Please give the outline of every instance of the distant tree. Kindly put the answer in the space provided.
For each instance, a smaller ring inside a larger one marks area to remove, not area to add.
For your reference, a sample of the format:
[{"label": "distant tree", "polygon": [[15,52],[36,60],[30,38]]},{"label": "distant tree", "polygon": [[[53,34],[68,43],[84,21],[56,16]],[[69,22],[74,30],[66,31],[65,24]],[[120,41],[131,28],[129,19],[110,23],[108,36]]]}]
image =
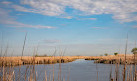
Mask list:
[{"label": "distant tree", "polygon": [[115,56],[119,54],[118,53],[114,53]]},{"label": "distant tree", "polygon": [[137,48],[134,48],[130,51],[134,54],[137,54]]},{"label": "distant tree", "polygon": [[108,56],[108,54],[106,53],[103,55]]},{"label": "distant tree", "polygon": [[137,53],[137,48],[133,48],[131,51],[134,55],[134,62],[136,65],[136,60],[135,62]]}]

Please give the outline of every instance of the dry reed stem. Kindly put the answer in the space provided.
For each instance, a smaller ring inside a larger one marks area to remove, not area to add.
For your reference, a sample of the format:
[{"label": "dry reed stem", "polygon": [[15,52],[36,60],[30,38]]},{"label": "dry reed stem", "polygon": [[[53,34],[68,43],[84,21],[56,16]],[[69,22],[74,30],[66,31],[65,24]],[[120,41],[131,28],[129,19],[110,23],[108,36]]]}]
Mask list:
[{"label": "dry reed stem", "polygon": [[22,54],[21,59],[22,61],[22,57],[24,53],[24,50],[26,42],[27,36],[27,31],[26,33],[23,45]]}]

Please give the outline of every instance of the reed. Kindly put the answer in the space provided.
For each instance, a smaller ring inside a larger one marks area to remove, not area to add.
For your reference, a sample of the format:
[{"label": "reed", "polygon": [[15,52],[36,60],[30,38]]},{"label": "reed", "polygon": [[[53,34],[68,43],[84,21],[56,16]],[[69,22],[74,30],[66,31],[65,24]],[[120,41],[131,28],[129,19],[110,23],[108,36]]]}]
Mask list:
[{"label": "reed", "polygon": [[22,57],[24,54],[24,50],[26,42],[27,36],[27,31],[26,33],[23,46],[21,59],[22,61]]}]

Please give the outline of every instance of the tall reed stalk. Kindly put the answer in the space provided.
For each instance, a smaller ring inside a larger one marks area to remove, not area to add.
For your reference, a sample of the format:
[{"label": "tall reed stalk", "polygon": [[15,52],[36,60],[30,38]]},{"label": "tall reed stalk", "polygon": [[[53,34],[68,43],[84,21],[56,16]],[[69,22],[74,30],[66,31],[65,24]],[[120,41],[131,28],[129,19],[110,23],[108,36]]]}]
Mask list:
[{"label": "tall reed stalk", "polygon": [[24,54],[24,50],[26,42],[27,36],[27,31],[26,33],[23,45],[22,54],[21,59],[22,61],[22,57]]},{"label": "tall reed stalk", "polygon": [[125,61],[123,71],[124,69],[123,74],[123,81],[127,80],[125,79],[126,77],[126,56],[127,52],[128,40],[128,33],[127,35],[126,43],[125,52]]}]

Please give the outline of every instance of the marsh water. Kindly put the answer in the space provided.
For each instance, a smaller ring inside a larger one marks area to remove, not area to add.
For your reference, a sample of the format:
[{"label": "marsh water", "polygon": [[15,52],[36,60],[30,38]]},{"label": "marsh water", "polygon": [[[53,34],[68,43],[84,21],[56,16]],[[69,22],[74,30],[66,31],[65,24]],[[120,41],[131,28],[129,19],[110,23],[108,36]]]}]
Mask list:
[{"label": "marsh water", "polygon": [[[97,77],[98,79],[98,81],[109,81],[110,73],[112,68],[112,75],[113,73],[112,77],[116,77],[114,76],[115,72],[115,69],[116,65],[114,64],[95,64],[94,61],[89,61],[81,59],[68,63],[55,64],[51,64],[45,65],[46,64],[36,65],[34,66],[35,68],[36,77],[37,81],[45,81],[45,74],[47,75],[47,79],[49,79],[46,81],[49,81],[50,78],[50,81],[53,81],[53,75],[54,77],[54,81],[97,81]],[[21,75],[21,81],[24,81],[24,77],[25,75],[23,74],[27,74],[27,79],[28,79],[31,73],[30,72],[33,68],[31,64],[30,66],[29,64],[29,69],[26,70],[26,69],[28,66],[28,65],[25,65],[20,67]],[[19,66],[14,68],[15,74],[18,75],[19,70]],[[122,70],[123,65],[121,65],[120,64],[119,69],[120,67],[119,72],[123,71]],[[120,73],[119,77],[121,77],[122,79],[122,74]],[[17,77],[16,75],[16,79],[17,81]],[[30,67],[31,67],[32,67],[31,70]],[[98,77],[97,75],[98,73]]]}]

